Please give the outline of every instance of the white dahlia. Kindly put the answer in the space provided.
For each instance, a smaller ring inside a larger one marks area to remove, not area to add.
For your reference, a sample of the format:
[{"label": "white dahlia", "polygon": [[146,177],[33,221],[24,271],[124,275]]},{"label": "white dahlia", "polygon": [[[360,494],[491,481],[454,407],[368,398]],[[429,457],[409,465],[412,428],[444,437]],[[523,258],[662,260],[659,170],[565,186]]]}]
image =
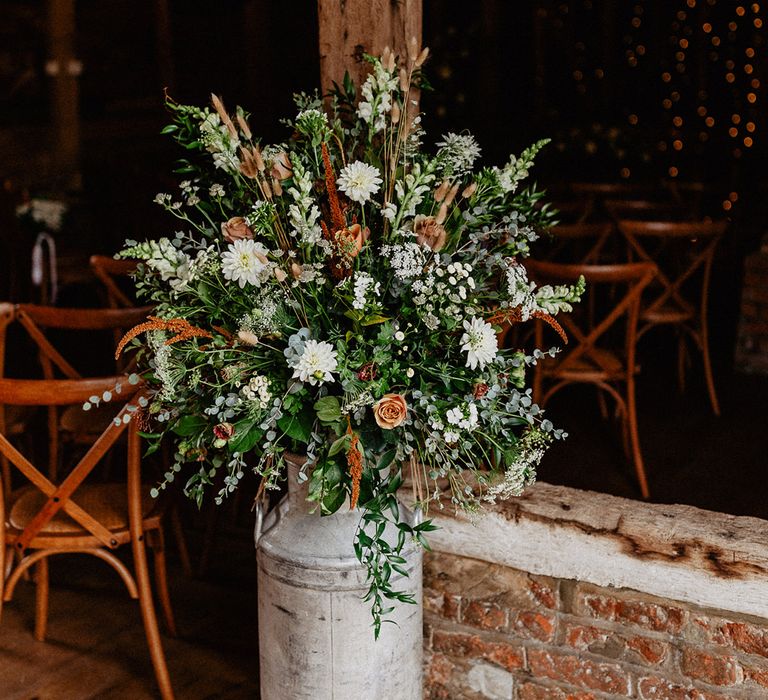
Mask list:
[{"label": "white dahlia", "polygon": [[239,239],[230,244],[227,249],[222,255],[222,273],[226,279],[237,282],[242,289],[247,284],[258,286],[269,269],[269,262],[266,256],[268,252],[263,244],[250,239]]},{"label": "white dahlia", "polygon": [[465,331],[461,339],[462,351],[467,352],[467,367],[474,369],[479,365],[481,369],[494,360],[498,352],[498,343],[496,334],[491,325],[480,318],[474,317],[470,320],[465,320],[463,324]]},{"label": "white dahlia", "polygon": [[379,190],[382,180],[378,169],[361,161],[356,161],[343,168],[337,181],[338,188],[350,199],[361,204],[366,202]]},{"label": "white dahlia", "polygon": [[332,345],[325,341],[311,339],[304,342],[301,354],[294,358],[289,360],[289,364],[294,370],[293,377],[302,381],[307,381],[312,385],[335,381],[332,374],[337,369],[337,354]]}]

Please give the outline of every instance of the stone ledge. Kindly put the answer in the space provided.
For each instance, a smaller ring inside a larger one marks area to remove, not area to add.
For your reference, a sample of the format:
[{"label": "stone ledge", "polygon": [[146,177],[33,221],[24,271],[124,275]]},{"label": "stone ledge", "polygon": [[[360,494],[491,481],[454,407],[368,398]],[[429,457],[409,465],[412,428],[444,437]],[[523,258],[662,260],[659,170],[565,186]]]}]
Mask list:
[{"label": "stone ledge", "polygon": [[768,521],[718,513],[682,505],[658,505],[538,482],[521,497],[505,503],[489,504],[486,513],[472,522],[464,515],[433,509],[429,514],[441,529],[431,533],[430,542],[434,550],[500,564],[531,573],[633,590],[711,608],[768,618]]}]

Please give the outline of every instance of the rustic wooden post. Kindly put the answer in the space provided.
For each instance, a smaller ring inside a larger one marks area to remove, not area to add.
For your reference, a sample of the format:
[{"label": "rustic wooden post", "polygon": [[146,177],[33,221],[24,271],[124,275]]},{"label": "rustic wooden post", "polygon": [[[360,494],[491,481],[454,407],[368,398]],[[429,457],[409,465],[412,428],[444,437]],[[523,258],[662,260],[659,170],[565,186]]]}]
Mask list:
[{"label": "rustic wooden post", "polygon": [[328,90],[334,81],[341,84],[346,70],[358,84],[368,71],[362,54],[380,55],[386,45],[402,56],[407,55],[408,44],[414,36],[420,46],[422,31],[422,0],[318,0],[320,69],[322,90]]},{"label": "rustic wooden post", "polygon": [[51,113],[53,122],[51,147],[54,155],[53,163],[55,179],[64,186],[70,188],[80,188],[80,170],[79,77],[82,67],[75,54],[75,0],[48,0],[47,10],[49,53],[46,71],[51,78]]}]

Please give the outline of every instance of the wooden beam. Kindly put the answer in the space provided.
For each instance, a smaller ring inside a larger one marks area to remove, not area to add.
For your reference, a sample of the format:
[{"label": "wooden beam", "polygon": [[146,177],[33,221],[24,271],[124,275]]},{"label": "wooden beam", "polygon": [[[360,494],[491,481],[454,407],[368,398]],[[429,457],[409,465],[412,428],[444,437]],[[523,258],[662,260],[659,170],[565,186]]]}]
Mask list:
[{"label": "wooden beam", "polygon": [[53,125],[51,146],[54,157],[55,179],[63,186],[69,188],[78,188],[80,184],[80,170],[79,75],[82,67],[75,54],[75,29],[76,25],[75,0],[48,0],[47,11],[49,54],[46,71],[51,78],[51,117]]},{"label": "wooden beam", "polygon": [[340,84],[347,70],[358,85],[368,72],[363,54],[379,55],[387,45],[403,57],[407,54],[408,44],[414,36],[420,47],[422,31],[422,0],[318,0],[320,69],[322,90],[330,89],[334,80]]}]

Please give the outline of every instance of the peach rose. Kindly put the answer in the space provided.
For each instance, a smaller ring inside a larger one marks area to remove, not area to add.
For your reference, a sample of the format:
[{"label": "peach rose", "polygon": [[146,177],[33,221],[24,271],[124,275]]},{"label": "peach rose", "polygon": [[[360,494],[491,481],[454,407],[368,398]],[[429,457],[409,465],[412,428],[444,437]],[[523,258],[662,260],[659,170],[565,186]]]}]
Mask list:
[{"label": "peach rose", "polygon": [[404,397],[398,394],[385,394],[380,400],[375,403],[373,407],[374,417],[379,427],[386,430],[394,429],[399,426],[405,421],[407,414],[407,404]]},{"label": "peach rose", "polygon": [[292,177],[292,166],[287,153],[283,151],[280,151],[273,156],[271,160],[271,174],[276,180],[280,181],[288,179]]},{"label": "peach rose", "polygon": [[239,216],[231,218],[226,222],[221,224],[221,232],[225,240],[232,243],[236,240],[243,239],[253,239],[254,235],[244,218]]},{"label": "peach rose", "polygon": [[417,240],[421,245],[426,245],[436,252],[441,250],[445,246],[447,235],[444,227],[432,216],[417,215],[414,220],[414,224],[413,228]]},{"label": "peach rose", "polygon": [[342,248],[344,254],[352,258],[357,256],[370,235],[370,229],[367,228],[363,229],[360,224],[354,224],[348,228],[336,232],[335,237],[337,241]]}]

